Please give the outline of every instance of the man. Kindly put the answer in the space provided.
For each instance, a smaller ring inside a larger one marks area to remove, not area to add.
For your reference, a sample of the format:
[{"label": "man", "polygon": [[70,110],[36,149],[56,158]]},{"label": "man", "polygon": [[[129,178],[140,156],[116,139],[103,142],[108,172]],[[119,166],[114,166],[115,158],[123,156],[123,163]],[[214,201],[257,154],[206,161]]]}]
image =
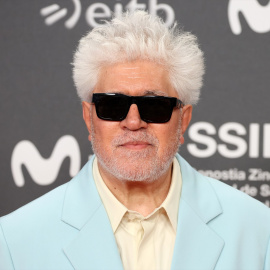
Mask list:
[{"label": "man", "polygon": [[74,179],[0,220],[0,269],[147,269],[264,270],[270,269],[270,214],[268,208],[244,194],[216,180],[204,177],[198,173],[177,154],[178,146],[184,143],[184,134],[191,119],[192,106],[198,99],[203,73],[203,57],[194,35],[173,29],[167,29],[161,20],[141,11],[121,16],[122,17],[95,29],[82,39],[74,58],[74,78],[78,93],[82,100],[83,116],[95,154]]}]

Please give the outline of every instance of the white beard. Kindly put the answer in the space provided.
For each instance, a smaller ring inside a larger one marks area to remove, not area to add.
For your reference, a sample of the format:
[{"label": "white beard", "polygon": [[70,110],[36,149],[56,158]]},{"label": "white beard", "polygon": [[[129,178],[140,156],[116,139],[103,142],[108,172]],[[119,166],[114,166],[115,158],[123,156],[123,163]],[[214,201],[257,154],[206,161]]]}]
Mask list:
[{"label": "white beard", "polygon": [[[143,181],[152,182],[160,178],[170,167],[174,157],[180,145],[181,127],[180,122],[176,134],[172,137],[168,138],[167,149],[162,153],[162,157],[157,155],[160,143],[156,137],[145,130],[129,131],[124,131],[123,135],[118,136],[114,138],[111,144],[112,154],[108,154],[93,126],[91,128],[91,139],[93,151],[96,155],[99,163],[103,168],[117,179],[123,181]],[[138,151],[130,150],[120,146],[127,142],[131,142],[133,141],[142,141],[147,142],[152,145]]]}]

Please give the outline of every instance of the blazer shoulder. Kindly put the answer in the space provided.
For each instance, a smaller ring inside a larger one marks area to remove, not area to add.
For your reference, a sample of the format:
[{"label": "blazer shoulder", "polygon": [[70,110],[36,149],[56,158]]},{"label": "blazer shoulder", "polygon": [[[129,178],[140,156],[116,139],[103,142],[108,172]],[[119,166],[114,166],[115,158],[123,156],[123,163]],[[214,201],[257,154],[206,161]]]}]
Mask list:
[{"label": "blazer shoulder", "polygon": [[[90,181],[88,177],[91,172],[91,166],[93,157],[80,171],[76,176],[66,183],[56,188],[42,196],[23,206],[9,214],[0,218],[0,225],[2,226],[4,233],[21,232],[19,233],[30,232],[29,228],[38,231],[38,229],[44,229],[45,226],[50,227],[59,227],[59,224],[62,224],[63,210],[66,199],[66,197],[70,198],[72,193],[73,197],[67,201],[69,201],[70,211],[74,210],[74,209],[78,203],[72,199],[80,200],[85,189],[87,190],[92,187],[88,187]],[[89,197],[86,194],[85,197]]]},{"label": "blazer shoulder", "polygon": [[[175,155],[179,161],[181,169],[183,185],[182,186],[182,192],[181,199],[185,200],[190,206],[206,220],[212,219],[206,214],[212,211],[209,210],[217,209],[215,211],[222,213],[222,217],[226,218],[227,221],[235,222],[243,225],[242,220],[248,221],[257,219],[262,220],[263,226],[268,226],[270,231],[270,210],[267,206],[246,194],[218,180],[204,176],[186,162],[183,158],[178,155]],[[210,216],[215,216],[211,214]]]},{"label": "blazer shoulder", "polygon": [[268,223],[269,231],[270,229],[270,210],[267,206],[243,192],[236,189],[232,187],[227,184],[215,179],[202,176],[207,179],[213,188],[224,210],[229,209],[232,211],[237,211],[243,215],[245,214],[250,217],[262,219],[264,223]]},{"label": "blazer shoulder", "polygon": [[0,218],[0,223],[5,231],[5,227],[9,227],[18,224],[22,227],[24,223],[31,224],[31,222],[38,224],[40,220],[46,217],[56,215],[61,215],[61,212],[63,201],[68,183],[67,183],[58,187],[38,198],[21,207],[7,215]]}]

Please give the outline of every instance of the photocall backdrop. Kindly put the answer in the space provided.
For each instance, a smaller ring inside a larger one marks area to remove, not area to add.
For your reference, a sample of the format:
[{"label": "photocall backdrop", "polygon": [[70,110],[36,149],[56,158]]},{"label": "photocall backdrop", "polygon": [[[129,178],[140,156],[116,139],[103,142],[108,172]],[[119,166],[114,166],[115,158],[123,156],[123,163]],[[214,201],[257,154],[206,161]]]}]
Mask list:
[{"label": "photocall backdrop", "polygon": [[0,80],[1,106],[0,121],[1,125],[0,200],[0,216],[5,215],[67,181],[76,174],[87,161],[92,152],[82,117],[81,105],[72,80],[72,58],[79,39],[95,26],[101,24],[103,19],[110,19],[112,11],[118,14],[121,10],[147,9],[151,13],[160,15],[169,27],[176,20],[187,30],[197,35],[206,60],[206,73],[199,104],[195,106],[191,124],[185,135],[185,143],[180,149],[180,154],[198,170],[205,174],[218,179],[244,192],[270,206],[270,94],[269,90],[270,80],[270,0],[246,0],[215,1],[207,0],[98,0],[45,0],[41,1],[27,0],[14,0],[12,1],[0,1]]}]

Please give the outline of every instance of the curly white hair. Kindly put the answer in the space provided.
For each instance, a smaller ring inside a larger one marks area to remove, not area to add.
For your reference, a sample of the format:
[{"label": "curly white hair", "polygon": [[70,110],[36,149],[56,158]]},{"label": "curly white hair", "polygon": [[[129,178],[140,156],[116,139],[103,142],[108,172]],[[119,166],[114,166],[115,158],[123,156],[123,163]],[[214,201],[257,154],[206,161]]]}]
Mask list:
[{"label": "curly white hair", "polygon": [[176,24],[171,28],[167,28],[161,18],[151,15],[144,11],[136,11],[132,13],[127,12],[123,13],[121,17],[114,18],[109,22],[95,28],[80,40],[78,47],[74,55],[73,67],[73,76],[79,97],[85,101],[90,101],[91,94],[98,80],[99,71],[101,67],[108,65],[140,59],[144,60],[148,60],[164,66],[168,72],[172,86],[176,89],[181,100],[186,104],[196,104],[199,98],[204,70],[204,62],[203,53],[200,49],[196,37],[192,34],[179,29]]}]

